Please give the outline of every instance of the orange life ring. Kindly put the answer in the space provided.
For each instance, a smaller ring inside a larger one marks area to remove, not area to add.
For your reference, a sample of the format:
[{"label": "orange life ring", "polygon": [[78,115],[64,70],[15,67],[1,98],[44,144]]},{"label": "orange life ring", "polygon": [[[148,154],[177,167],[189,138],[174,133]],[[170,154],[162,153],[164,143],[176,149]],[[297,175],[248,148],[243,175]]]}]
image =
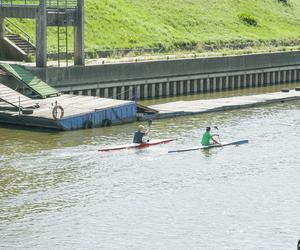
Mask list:
[{"label": "orange life ring", "polygon": [[[54,107],[52,112],[53,118],[54,120],[58,120],[63,118],[64,114],[64,110],[62,106],[59,105]],[[58,108],[60,111],[60,112],[58,112]],[[58,114],[60,113],[60,115]]]}]

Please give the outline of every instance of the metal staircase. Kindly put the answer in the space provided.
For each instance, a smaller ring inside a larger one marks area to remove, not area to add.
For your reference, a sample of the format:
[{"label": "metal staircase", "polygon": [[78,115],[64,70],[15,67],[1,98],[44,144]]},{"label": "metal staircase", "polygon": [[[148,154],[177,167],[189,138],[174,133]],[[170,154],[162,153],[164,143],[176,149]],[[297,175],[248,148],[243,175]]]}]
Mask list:
[{"label": "metal staircase", "polygon": [[[10,36],[9,39],[15,43],[20,49],[26,53],[31,54],[36,53],[36,67],[47,67],[47,27],[57,27],[57,51],[55,51],[59,67],[64,60],[67,67],[68,65],[68,60],[72,57],[75,65],[84,65],[84,0],[0,0],[0,35],[3,40],[3,28],[7,18],[17,18],[36,19],[36,25],[36,50],[34,47],[33,43],[28,40],[28,43],[24,42],[28,39],[23,39],[23,40],[16,36]],[[72,37],[72,46],[70,46],[69,41]],[[15,33],[19,33],[14,27]],[[69,51],[71,47],[74,51]]]},{"label": "metal staircase", "polygon": [[16,34],[9,34],[11,35],[6,35],[7,40],[8,39],[24,52],[28,55],[29,54],[35,55],[35,46],[31,45],[33,44],[23,39],[22,38],[22,37]]},{"label": "metal staircase", "polygon": [[5,21],[8,26],[11,27],[19,33],[20,34],[17,34],[10,29],[6,27],[5,30],[5,36],[8,40],[14,44],[26,54],[28,55],[30,54],[35,55],[35,53],[36,49],[32,39],[23,29],[18,26],[13,22],[9,19],[6,19]]}]

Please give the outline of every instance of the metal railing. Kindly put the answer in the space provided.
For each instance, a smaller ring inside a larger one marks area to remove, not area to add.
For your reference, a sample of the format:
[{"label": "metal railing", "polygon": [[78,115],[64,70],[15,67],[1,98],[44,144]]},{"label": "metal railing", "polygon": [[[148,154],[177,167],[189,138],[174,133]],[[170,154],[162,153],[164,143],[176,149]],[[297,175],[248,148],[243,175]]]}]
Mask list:
[{"label": "metal railing", "polygon": [[[29,54],[30,47],[31,47],[35,48],[34,41],[28,33],[27,33],[21,28],[10,20],[11,19],[6,18],[5,21],[5,22],[14,27],[14,29],[18,30],[18,35],[16,35],[22,37],[20,38],[26,40],[28,43],[27,48],[25,52],[28,54]],[[12,32],[11,34],[13,34]]]},{"label": "metal railing", "polygon": [[[52,8],[76,8],[77,6],[77,0],[46,0],[47,7]],[[0,6],[10,6],[29,5],[39,5],[40,1],[41,0],[0,0]]]},{"label": "metal railing", "polygon": [[46,0],[47,2],[47,7],[50,8],[77,8],[77,0]]},{"label": "metal railing", "polygon": [[13,26],[16,29],[20,32],[19,35],[20,35],[29,43],[33,45],[34,43],[34,41],[28,33],[27,33],[21,28],[10,20],[11,19],[6,18],[5,21],[6,22]]}]

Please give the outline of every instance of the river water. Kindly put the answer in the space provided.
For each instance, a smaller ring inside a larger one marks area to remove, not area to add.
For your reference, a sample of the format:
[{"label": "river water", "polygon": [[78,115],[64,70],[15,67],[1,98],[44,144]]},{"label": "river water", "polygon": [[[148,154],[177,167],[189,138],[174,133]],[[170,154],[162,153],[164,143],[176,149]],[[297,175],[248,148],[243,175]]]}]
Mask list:
[{"label": "river water", "polygon": [[[296,101],[248,109],[153,121],[150,138],[179,138],[175,142],[142,150],[128,150],[117,152],[100,153],[96,150],[102,146],[124,144],[130,142],[137,123],[107,128],[66,132],[18,130],[12,127],[0,127],[0,249],[265,249],[295,249],[300,235],[300,156],[299,152],[300,110],[300,102]],[[167,154],[168,150],[188,147],[197,145],[206,125],[218,124],[222,141],[249,139],[249,144],[216,149],[175,154]]]}]

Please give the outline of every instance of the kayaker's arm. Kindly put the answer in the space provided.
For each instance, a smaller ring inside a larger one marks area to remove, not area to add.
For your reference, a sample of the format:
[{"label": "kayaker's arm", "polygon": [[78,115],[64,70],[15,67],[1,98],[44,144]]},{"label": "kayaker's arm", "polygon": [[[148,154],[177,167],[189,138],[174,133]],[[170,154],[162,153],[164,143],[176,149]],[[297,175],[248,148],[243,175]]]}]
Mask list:
[{"label": "kayaker's arm", "polygon": [[211,138],[212,140],[215,144],[222,145],[221,142],[215,139],[214,136],[220,138],[219,137],[219,135],[218,134],[214,134],[214,135],[213,134]]},{"label": "kayaker's arm", "polygon": [[212,139],[215,144],[217,144],[222,145],[222,144],[213,138]]}]

